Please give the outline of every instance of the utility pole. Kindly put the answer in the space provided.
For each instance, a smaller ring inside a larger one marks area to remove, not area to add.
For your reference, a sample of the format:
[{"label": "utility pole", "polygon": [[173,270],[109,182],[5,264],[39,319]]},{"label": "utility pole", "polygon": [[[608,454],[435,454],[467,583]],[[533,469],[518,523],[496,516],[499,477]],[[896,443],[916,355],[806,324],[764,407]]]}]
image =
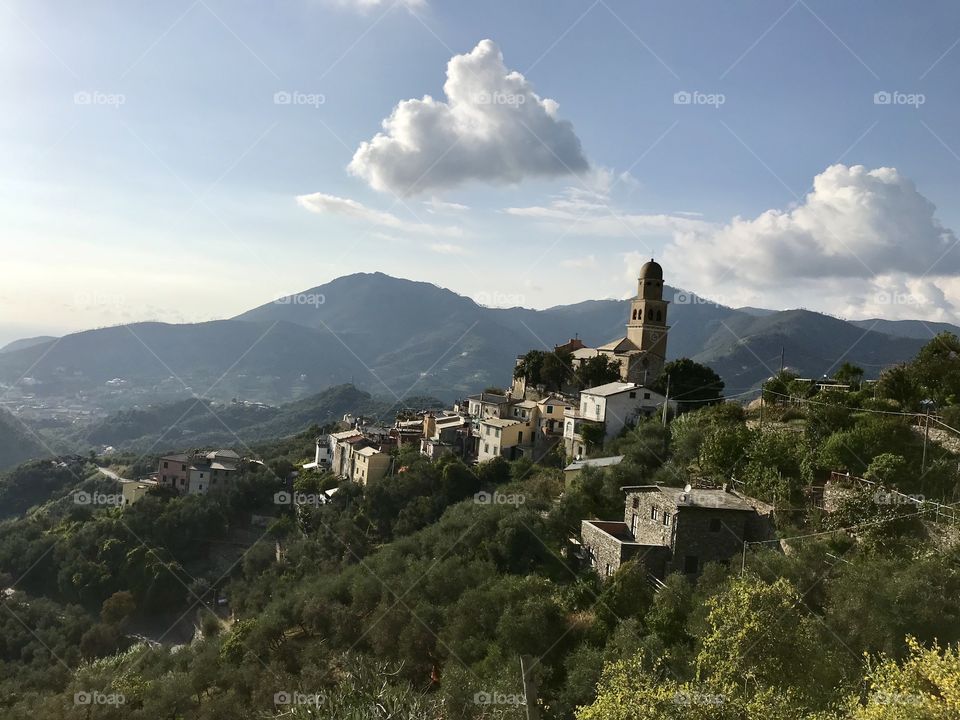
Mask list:
[{"label": "utility pole", "polygon": [[538,686],[531,674],[538,660],[529,655],[520,655],[520,661],[524,692],[524,700],[526,708],[527,720],[539,720],[540,716],[538,702]]},{"label": "utility pole", "polygon": [[780,373],[782,376],[784,369],[784,365],[785,347],[783,346],[781,347],[780,364]]},{"label": "utility pole", "polygon": [[743,543],[742,554],[741,577],[744,575],[747,549],[748,544],[746,540]]},{"label": "utility pole", "polygon": [[760,402],[760,416],[759,421],[761,432],[763,428],[764,412],[764,391],[761,385]]},{"label": "utility pole", "polygon": [[667,377],[666,392],[662,416],[662,425],[666,427],[670,392],[670,376],[668,373]]},{"label": "utility pole", "polygon": [[925,405],[925,412],[924,435],[922,459],[921,471],[921,475],[925,474],[925,470],[927,455],[927,450],[929,431],[929,405]]}]

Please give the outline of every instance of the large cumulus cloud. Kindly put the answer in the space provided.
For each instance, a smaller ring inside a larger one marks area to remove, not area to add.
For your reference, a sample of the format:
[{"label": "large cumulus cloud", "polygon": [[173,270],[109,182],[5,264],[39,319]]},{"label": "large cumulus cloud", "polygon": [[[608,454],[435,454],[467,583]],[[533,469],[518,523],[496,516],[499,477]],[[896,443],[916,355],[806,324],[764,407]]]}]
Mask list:
[{"label": "large cumulus cloud", "polygon": [[771,209],[752,219],[736,218],[721,228],[677,234],[672,247],[706,277],[721,273],[731,279],[741,279],[751,284],[778,283],[783,279],[836,277],[863,278],[894,272],[915,275],[956,273],[960,268],[960,253],[955,248],[957,240],[952,231],[943,227],[935,216],[935,206],[915,189],[914,184],[893,168],[867,169],[863,166],[832,165],[814,179],[813,190],[795,207],[787,211]]},{"label": "large cumulus cloud", "polygon": [[730,305],[742,304],[788,307],[804,306],[851,317],[924,318],[934,320],[957,320],[957,275],[960,271],[960,251],[955,234],[937,219],[935,205],[918,191],[912,182],[893,168],[870,169],[839,164],[829,167],[815,178],[812,190],[795,207],[785,210],[769,209],[753,219],[737,217],[728,223],[675,233],[664,254],[668,258],[683,259],[676,264],[682,284]]},{"label": "large cumulus cloud", "polygon": [[375,189],[405,196],[441,190],[467,182],[516,183],[528,177],[552,177],[580,173],[590,168],[571,123],[559,119],[557,102],[537,95],[522,74],[507,69],[498,46],[490,40],[483,40],[469,53],[453,57],[448,64],[444,90],[446,101],[428,97],[401,101],[382,125],[384,131],[359,146],[349,165],[350,172],[367,181]]}]

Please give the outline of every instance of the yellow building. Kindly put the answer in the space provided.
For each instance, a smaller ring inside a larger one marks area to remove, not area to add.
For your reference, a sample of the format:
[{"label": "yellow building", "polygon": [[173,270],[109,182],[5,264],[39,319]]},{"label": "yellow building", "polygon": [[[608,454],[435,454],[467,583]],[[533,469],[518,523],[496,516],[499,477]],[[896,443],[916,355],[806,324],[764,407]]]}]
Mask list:
[{"label": "yellow building", "polygon": [[526,418],[489,418],[480,421],[479,435],[478,461],[482,462],[501,456],[509,460],[515,459],[519,453],[517,449],[521,446],[535,444],[538,425],[539,413],[536,403],[531,403],[532,408],[525,408]]},{"label": "yellow building", "polygon": [[391,462],[391,457],[389,453],[380,451],[373,447],[364,447],[353,452],[353,474],[351,479],[358,484],[364,485],[369,482],[375,482],[386,476],[390,468]]}]

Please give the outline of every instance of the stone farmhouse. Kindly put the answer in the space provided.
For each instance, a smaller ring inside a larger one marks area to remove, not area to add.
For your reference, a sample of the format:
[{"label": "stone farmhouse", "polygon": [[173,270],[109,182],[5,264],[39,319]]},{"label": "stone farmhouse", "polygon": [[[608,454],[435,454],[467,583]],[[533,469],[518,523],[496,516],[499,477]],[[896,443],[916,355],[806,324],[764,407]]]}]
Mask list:
[{"label": "stone farmhouse", "polygon": [[639,560],[651,576],[661,580],[671,573],[678,572],[693,577],[699,576],[707,562],[725,562],[743,552],[744,543],[770,539],[772,530],[772,507],[738,493],[729,488],[674,488],[657,485],[625,487],[624,520],[583,520],[581,528],[581,558],[603,577],[611,576],[628,560]]}]

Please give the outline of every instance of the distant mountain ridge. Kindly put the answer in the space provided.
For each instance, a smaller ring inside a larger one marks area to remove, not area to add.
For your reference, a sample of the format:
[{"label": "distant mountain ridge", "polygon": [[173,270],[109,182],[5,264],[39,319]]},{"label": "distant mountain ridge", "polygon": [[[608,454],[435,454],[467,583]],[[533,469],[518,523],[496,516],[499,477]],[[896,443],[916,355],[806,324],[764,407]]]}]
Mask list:
[{"label": "distant mountain ridge", "polygon": [[37,336],[15,340],[0,347],[0,353],[5,353],[27,348],[35,345],[48,344],[57,338],[50,336]]},{"label": "distant mountain ridge", "polygon": [[[596,300],[538,310],[522,308],[488,308],[444,288],[376,273],[362,273],[342,277],[293,296],[256,307],[231,319],[191,324],[140,323],[77,333],[0,353],[0,384],[12,385],[27,376],[17,387],[45,402],[81,396],[110,410],[200,396],[223,401],[237,398],[275,404],[293,401],[345,382],[379,396],[397,398],[428,393],[448,401],[487,386],[508,384],[516,356],[532,348],[546,349],[576,336],[593,346],[622,335],[630,301]],[[781,347],[787,366],[808,377],[828,374],[843,360],[860,364],[874,377],[883,367],[911,358],[942,326],[916,321],[847,321],[805,310],[773,311],[728,308],[668,286],[664,296],[671,299],[669,358],[688,356],[713,367],[725,379],[728,394],[752,388],[779,368]]]}]

